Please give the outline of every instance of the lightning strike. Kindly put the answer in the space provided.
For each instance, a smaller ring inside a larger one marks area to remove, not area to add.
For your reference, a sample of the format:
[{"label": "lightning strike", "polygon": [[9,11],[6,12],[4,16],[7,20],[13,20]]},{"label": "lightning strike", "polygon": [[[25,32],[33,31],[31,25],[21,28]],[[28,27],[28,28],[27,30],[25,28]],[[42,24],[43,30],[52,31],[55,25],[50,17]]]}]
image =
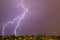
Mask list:
[{"label": "lightning strike", "polygon": [[[21,20],[23,20],[26,14],[26,12],[29,12],[29,10],[28,9],[24,7],[24,5],[23,5],[23,0],[21,0],[21,6],[24,10],[22,14],[22,15],[20,15],[12,20],[12,21],[9,21],[3,26],[2,34],[4,36],[4,31],[5,29],[8,24],[14,24],[15,21],[18,20],[17,24],[14,30],[14,34],[15,34],[15,36],[17,36],[17,32],[16,31],[19,26],[21,22]],[[19,19],[19,20],[18,20]]]}]

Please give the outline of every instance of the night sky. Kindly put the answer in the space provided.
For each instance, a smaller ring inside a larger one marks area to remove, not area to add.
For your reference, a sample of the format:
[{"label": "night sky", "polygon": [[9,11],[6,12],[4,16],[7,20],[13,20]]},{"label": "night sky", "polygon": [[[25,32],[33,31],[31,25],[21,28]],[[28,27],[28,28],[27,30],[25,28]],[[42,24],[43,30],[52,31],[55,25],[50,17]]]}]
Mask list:
[{"label": "night sky", "polygon": [[[17,30],[17,34],[20,35],[34,35],[32,34],[37,35],[60,35],[60,0],[24,0],[24,7],[28,8],[30,12],[28,12],[25,16],[25,17],[21,22],[19,28]],[[16,17],[19,15],[21,15],[24,10],[23,10],[21,6],[19,7],[17,7],[18,2],[22,3],[21,2],[20,0],[0,0],[0,35],[2,35],[2,31],[4,24],[5,24],[9,21],[11,21]],[[13,32],[16,25],[15,26],[16,22],[15,24],[9,24],[5,29],[5,35],[14,35],[14,33]],[[17,19],[16,23],[18,21]]]}]

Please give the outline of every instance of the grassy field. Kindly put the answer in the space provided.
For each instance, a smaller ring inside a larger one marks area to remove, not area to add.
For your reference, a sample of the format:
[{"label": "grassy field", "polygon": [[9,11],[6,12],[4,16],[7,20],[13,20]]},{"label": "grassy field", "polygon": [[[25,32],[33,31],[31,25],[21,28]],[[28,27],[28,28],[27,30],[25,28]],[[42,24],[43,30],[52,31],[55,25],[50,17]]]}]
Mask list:
[{"label": "grassy field", "polygon": [[0,40],[60,40],[60,36],[45,36],[41,35],[35,36],[31,35],[33,36],[0,36]]}]

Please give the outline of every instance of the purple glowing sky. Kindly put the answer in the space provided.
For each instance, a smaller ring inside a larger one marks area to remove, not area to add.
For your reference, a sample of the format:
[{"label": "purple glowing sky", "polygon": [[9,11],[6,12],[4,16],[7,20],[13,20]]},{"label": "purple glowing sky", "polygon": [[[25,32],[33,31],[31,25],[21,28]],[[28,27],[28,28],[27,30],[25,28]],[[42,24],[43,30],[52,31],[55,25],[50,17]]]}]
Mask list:
[{"label": "purple glowing sky", "polygon": [[[49,34],[54,35],[59,34],[60,36],[60,3],[59,2],[60,0],[24,0],[24,6],[29,9],[30,12],[27,14],[26,15],[24,19],[22,21],[18,29],[17,30],[18,35],[24,34],[22,35],[28,35],[29,33],[29,35],[33,34],[37,35],[38,34],[42,34],[45,35],[45,34],[49,35],[47,34],[51,35]],[[17,3],[21,0],[0,0],[0,36],[2,34],[2,30],[3,26],[6,22],[11,20],[21,14],[23,13],[21,12],[25,11],[20,7],[16,7]],[[16,23],[12,25],[10,23],[5,30],[6,34],[5,34],[6,36],[9,31],[10,33],[11,34],[15,34],[13,33],[14,29],[15,25],[16,27]],[[17,22],[17,21],[16,20],[16,22]]]}]

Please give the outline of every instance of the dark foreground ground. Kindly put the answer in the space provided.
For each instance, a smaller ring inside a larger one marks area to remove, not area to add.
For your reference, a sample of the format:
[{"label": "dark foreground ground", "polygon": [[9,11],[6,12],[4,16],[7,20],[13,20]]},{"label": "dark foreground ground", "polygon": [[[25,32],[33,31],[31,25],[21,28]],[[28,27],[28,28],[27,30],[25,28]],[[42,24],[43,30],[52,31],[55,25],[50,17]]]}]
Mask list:
[{"label": "dark foreground ground", "polygon": [[33,36],[0,36],[0,40],[60,40],[60,36],[53,36],[49,35],[51,36],[46,36],[40,35],[36,36],[32,35]]}]

